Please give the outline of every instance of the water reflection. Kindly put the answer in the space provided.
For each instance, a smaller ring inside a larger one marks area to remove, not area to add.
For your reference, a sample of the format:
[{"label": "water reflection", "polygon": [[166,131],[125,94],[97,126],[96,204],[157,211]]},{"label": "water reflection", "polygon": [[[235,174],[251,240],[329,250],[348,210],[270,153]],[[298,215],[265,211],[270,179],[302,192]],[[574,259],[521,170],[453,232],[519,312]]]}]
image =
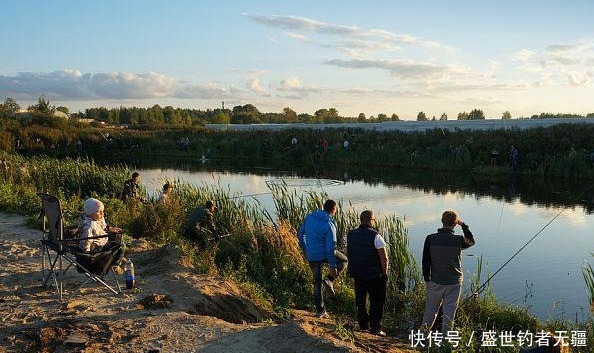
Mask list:
[{"label": "water reflection", "polygon": [[310,166],[302,167],[290,166],[260,165],[246,162],[209,160],[206,164],[199,159],[158,159],[153,158],[137,161],[138,167],[143,169],[158,168],[170,168],[187,171],[227,171],[231,170],[235,173],[245,173],[264,176],[272,174],[280,177],[284,176],[338,180],[345,182],[362,182],[367,185],[403,186],[415,190],[438,195],[455,194],[488,197],[509,202],[519,201],[524,204],[551,207],[581,207],[589,214],[594,213],[594,198],[593,185],[591,181],[549,178],[511,174],[489,175],[460,172],[431,171],[419,169],[404,169],[358,166],[321,166],[315,170]]}]

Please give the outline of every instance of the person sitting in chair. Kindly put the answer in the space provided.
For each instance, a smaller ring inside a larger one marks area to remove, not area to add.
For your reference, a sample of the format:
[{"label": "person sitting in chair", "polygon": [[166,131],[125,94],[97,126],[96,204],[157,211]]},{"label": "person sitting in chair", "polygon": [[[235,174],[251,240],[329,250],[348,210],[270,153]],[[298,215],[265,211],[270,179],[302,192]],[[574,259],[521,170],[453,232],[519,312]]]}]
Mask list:
[{"label": "person sitting in chair", "polygon": [[[99,200],[94,198],[90,198],[84,201],[84,214],[81,218],[79,224],[80,233],[79,237],[81,240],[79,243],[79,248],[84,251],[89,253],[93,253],[108,250],[118,244],[108,242],[108,234],[117,234],[123,232],[120,228],[108,226],[104,217],[104,204]],[[121,268],[118,269],[120,261],[123,259],[123,250],[119,249],[116,255],[114,263],[115,265],[114,269],[116,273],[121,272]]]}]

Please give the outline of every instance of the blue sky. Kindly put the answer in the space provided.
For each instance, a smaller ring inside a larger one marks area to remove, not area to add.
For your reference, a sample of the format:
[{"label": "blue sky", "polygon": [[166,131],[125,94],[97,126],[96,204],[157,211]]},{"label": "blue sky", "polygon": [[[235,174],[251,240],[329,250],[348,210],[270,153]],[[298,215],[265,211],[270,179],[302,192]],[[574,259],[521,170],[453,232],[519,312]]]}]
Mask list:
[{"label": "blue sky", "polygon": [[594,23],[590,20],[594,5],[586,1],[502,1],[486,3],[474,1],[301,1],[297,2],[263,1],[22,1],[3,2],[0,32],[3,48],[0,52],[0,98],[13,97],[25,107],[43,94],[55,104],[68,106],[74,111],[89,107],[130,105],[149,106],[155,104],[203,109],[219,107],[223,100],[228,108],[238,104],[253,104],[263,111],[280,111],[287,106],[299,112],[313,113],[317,109],[334,107],[343,115],[394,113],[405,119],[414,119],[420,110],[438,118],[444,111],[452,120],[459,112],[480,108],[491,118],[500,118],[503,111],[509,110],[514,118],[544,112],[594,113]]}]

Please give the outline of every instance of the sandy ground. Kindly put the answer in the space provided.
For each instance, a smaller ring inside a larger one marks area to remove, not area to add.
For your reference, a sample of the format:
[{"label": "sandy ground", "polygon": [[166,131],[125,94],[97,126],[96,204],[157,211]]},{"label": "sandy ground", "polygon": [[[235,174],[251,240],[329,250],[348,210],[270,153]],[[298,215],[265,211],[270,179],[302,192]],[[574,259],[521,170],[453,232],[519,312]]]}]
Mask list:
[{"label": "sandy ground", "polygon": [[[136,264],[137,288],[115,295],[96,285],[88,285],[70,301],[59,303],[53,287],[41,287],[41,264],[40,231],[25,227],[23,217],[0,213],[0,341],[0,352],[265,352],[408,352],[408,342],[394,338],[381,338],[362,332],[355,332],[352,339],[341,339],[336,330],[336,323],[331,319],[319,319],[304,311],[294,311],[294,318],[279,323],[273,321],[265,309],[259,307],[235,285],[221,278],[197,274],[191,267],[185,265],[183,256],[173,246],[152,250],[147,242],[136,241],[127,254]],[[70,269],[65,280],[66,295],[85,277]],[[113,277],[106,276],[108,283],[113,283]],[[123,287],[123,276],[118,277]]]}]

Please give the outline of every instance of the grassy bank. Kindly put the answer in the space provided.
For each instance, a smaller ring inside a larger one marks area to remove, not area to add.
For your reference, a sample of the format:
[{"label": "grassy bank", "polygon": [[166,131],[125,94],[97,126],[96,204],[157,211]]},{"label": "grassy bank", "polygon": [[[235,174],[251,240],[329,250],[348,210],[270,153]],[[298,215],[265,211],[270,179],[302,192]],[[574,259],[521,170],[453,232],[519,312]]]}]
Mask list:
[{"label": "grassy bank", "polygon": [[[522,173],[557,177],[594,179],[594,166],[592,162],[594,126],[587,124],[563,124],[550,127],[525,130],[453,131],[438,129],[424,132],[408,133],[392,131],[380,132],[346,129],[333,129],[318,131],[312,129],[302,130],[227,132],[206,131],[202,128],[133,130],[121,128],[92,127],[61,121],[48,122],[34,120],[27,122],[10,121],[0,129],[1,142],[0,149],[9,152],[19,151],[24,154],[45,154],[55,156],[88,156],[99,158],[105,163],[116,161],[133,162],[135,156],[189,156],[200,158],[256,161],[265,165],[285,165],[287,161],[303,166],[322,165],[342,165],[408,167],[430,170],[469,171],[481,174],[497,174],[510,172],[511,168],[509,151],[512,145],[520,151],[517,172]],[[345,140],[350,142],[347,150],[342,146]],[[492,159],[492,150],[498,151],[497,157]],[[297,144],[290,143],[293,137],[297,137]],[[77,146],[79,139],[83,145]]]},{"label": "grassy bank", "polygon": [[[36,193],[45,192],[57,195],[61,199],[67,222],[74,222],[85,198],[91,196],[97,197],[105,202],[108,222],[127,229],[128,236],[147,238],[157,246],[169,243],[178,244],[199,272],[225,276],[239,284],[266,307],[273,308],[281,318],[292,308],[313,308],[311,272],[297,244],[296,228],[307,213],[320,207],[327,196],[320,193],[301,194],[281,184],[271,187],[276,208],[271,215],[258,204],[242,198],[236,198],[226,190],[208,185],[192,185],[176,180],[172,201],[164,206],[156,203],[126,205],[114,197],[130,172],[125,166],[101,167],[88,160],[56,159],[41,157],[25,157],[13,154],[0,154],[10,167],[2,170],[0,190],[0,210],[16,212],[33,217],[37,215],[40,205]],[[391,266],[386,316],[386,328],[389,333],[405,337],[411,329],[418,328],[422,317],[424,284],[420,278],[419,268],[409,250],[405,224],[397,216],[387,215],[377,224],[389,243],[389,255]],[[572,323],[563,321],[541,322],[528,313],[526,309],[501,304],[491,295],[487,294],[461,308],[457,320],[462,339],[468,341],[473,331],[484,330],[508,331],[529,330],[584,330],[588,332],[587,347],[594,347],[593,322]],[[190,210],[209,199],[217,200],[219,209],[216,216],[217,227],[228,231],[230,236],[209,244],[207,251],[196,252],[191,243],[180,236],[183,221]],[[345,275],[337,287],[337,295],[328,297],[328,309],[339,317],[354,317],[355,308],[352,281]],[[357,225],[357,215],[361,210],[355,210],[343,201],[335,218],[338,230],[339,248],[344,249],[346,232]],[[480,342],[471,340],[470,346],[461,348],[459,352],[479,352]],[[517,351],[517,348],[500,348],[494,351]],[[480,282],[480,273],[476,274],[475,282]]]}]

